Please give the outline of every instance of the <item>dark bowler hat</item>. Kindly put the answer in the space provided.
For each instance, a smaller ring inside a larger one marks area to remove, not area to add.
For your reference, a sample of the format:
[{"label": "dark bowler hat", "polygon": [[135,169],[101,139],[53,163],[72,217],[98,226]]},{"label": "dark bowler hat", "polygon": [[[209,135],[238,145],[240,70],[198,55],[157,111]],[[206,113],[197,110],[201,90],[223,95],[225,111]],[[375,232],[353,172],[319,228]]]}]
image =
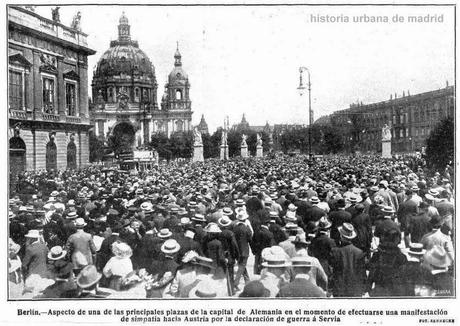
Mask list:
[{"label": "dark bowler hat", "polygon": [[240,297],[269,297],[270,295],[270,291],[266,288],[264,286],[259,280],[255,280],[248,282],[245,286],[242,292],[239,296]]}]

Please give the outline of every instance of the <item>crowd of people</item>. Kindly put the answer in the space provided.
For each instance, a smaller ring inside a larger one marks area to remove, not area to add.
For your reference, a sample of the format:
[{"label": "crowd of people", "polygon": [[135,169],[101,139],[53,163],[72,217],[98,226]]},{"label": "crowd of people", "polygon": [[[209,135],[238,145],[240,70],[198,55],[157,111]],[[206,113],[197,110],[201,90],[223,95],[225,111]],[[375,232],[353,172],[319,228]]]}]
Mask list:
[{"label": "crowd of people", "polygon": [[404,158],[383,159],[375,156],[333,156],[309,160],[301,155],[290,157],[281,155],[260,159],[209,160],[198,163],[168,163],[147,171],[123,171],[96,166],[59,172],[25,172],[18,180],[40,186],[27,195],[12,191],[9,201],[9,299],[84,298],[187,298],[254,297],[357,297],[454,296],[454,250],[455,228],[453,176],[447,170],[433,173]]}]

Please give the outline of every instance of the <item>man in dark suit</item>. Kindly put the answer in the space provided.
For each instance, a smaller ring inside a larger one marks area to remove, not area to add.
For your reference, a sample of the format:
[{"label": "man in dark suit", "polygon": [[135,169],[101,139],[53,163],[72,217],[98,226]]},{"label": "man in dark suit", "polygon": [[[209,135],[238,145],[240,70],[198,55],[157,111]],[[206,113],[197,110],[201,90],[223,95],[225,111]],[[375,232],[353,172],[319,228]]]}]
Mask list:
[{"label": "man in dark suit", "polygon": [[311,260],[308,259],[308,257],[294,257],[291,259],[292,269],[295,276],[292,282],[281,287],[277,297],[298,297],[296,298],[305,297],[326,297],[326,293],[319,287],[311,282],[309,272],[312,266]]},{"label": "man in dark suit", "polygon": [[246,267],[249,255],[249,244],[251,241],[253,234],[252,229],[249,228],[247,221],[247,214],[237,213],[237,222],[234,227],[233,230],[238,247],[239,252],[238,267],[234,282],[236,288],[238,287],[240,280],[241,276],[243,276],[245,283],[249,281],[249,276]]},{"label": "man in dark suit", "polygon": [[360,249],[368,255],[370,255],[370,251],[373,233],[372,235],[372,228],[371,221],[368,214],[364,212],[365,208],[363,204],[360,203],[355,205],[355,209],[356,215],[352,217],[352,223],[357,233],[357,237],[353,241],[354,245]]},{"label": "man in dark suit", "polygon": [[349,212],[345,211],[345,200],[343,199],[338,199],[336,205],[336,210],[332,211],[329,216],[330,221],[331,220],[332,224],[331,233],[330,237],[338,243],[340,240],[340,234],[338,230],[339,227],[344,223],[351,223],[352,216]]},{"label": "man in dark suit", "polygon": [[35,275],[41,278],[46,278],[50,277],[46,262],[47,258],[48,249],[45,243],[40,240],[41,236],[38,230],[29,230],[29,232],[25,235],[26,239],[26,244],[25,255],[22,261],[22,266],[23,272],[25,279],[25,283],[26,287],[30,287],[30,291],[35,284],[29,284],[28,279]]},{"label": "man in dark suit", "polygon": [[366,274],[364,266],[365,260],[364,261],[365,255],[363,251],[354,246],[351,241],[356,237],[356,232],[352,224],[348,223],[345,223],[338,228],[341,237],[338,247],[332,249],[332,254],[331,263],[333,271],[333,288],[332,290],[334,297],[359,297],[364,294],[366,278]]},{"label": "man in dark suit", "polygon": [[254,231],[254,235],[251,244],[252,251],[255,257],[254,268],[254,274],[259,275],[261,270],[261,254],[263,249],[270,247],[276,244],[274,238],[273,234],[269,230],[268,225],[269,221],[264,221],[257,230]]},{"label": "man in dark suit", "polygon": [[102,270],[109,259],[113,256],[112,251],[112,245],[114,242],[121,241],[120,236],[120,231],[122,230],[122,226],[120,222],[115,222],[111,228],[112,232],[111,235],[104,239],[101,245],[100,249],[97,254],[97,266],[99,270]]},{"label": "man in dark suit", "polygon": [[74,280],[73,275],[73,264],[63,259],[55,261],[53,265],[53,272],[55,276],[55,283],[47,287],[43,292],[40,298],[69,298],[74,297],[77,290],[77,286]]},{"label": "man in dark suit", "polygon": [[229,280],[232,290],[235,286],[234,281],[234,267],[235,263],[239,258],[239,254],[240,256],[238,245],[235,236],[233,232],[230,228],[232,223],[228,216],[222,216],[218,221],[222,231],[219,236],[219,239],[222,243],[223,247],[224,255],[227,260],[227,264],[226,266],[228,273]]}]

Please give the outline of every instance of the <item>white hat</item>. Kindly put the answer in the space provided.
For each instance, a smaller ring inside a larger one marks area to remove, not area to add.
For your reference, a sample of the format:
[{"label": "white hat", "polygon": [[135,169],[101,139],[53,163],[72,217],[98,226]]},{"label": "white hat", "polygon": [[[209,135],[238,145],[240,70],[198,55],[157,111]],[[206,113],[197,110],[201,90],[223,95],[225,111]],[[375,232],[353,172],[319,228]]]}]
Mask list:
[{"label": "white hat", "polygon": [[38,238],[40,237],[40,233],[39,230],[29,230],[27,234],[26,233],[25,237],[32,238]]},{"label": "white hat", "polygon": [[162,244],[161,249],[162,252],[168,254],[172,254],[177,252],[180,250],[180,246],[178,242],[176,240],[172,239],[168,239]]}]

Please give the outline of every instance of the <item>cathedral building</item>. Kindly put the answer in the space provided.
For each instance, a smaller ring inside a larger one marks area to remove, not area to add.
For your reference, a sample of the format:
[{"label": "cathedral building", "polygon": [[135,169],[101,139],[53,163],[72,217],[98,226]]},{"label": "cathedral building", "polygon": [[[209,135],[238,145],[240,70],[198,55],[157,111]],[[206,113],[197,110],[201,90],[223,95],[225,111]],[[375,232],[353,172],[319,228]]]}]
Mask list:
[{"label": "cathedral building", "polygon": [[158,86],[154,67],[148,56],[140,49],[137,41],[131,39],[130,25],[124,12],[119,20],[118,31],[118,39],[110,42],[110,47],[101,57],[93,74],[92,87],[93,104],[92,115],[95,133],[100,139],[111,140],[120,152],[130,152],[136,147],[142,147],[150,142],[151,135],[159,132],[165,134],[169,137],[172,133],[190,131],[192,114],[189,93],[190,85],[187,74],[182,67],[182,59],[178,46],[174,55],[174,67],[169,75],[161,102],[159,107],[157,100],[157,90]]},{"label": "cathedral building", "polygon": [[87,35],[80,30],[80,14],[76,13],[70,27],[60,22],[59,7],[52,10],[52,20],[33,12],[33,8],[26,8],[15,6],[8,6],[8,71],[9,165],[12,175],[25,170],[54,170],[79,168],[89,163],[89,131],[91,127],[88,112],[88,89],[87,57],[96,53],[87,45]]}]

